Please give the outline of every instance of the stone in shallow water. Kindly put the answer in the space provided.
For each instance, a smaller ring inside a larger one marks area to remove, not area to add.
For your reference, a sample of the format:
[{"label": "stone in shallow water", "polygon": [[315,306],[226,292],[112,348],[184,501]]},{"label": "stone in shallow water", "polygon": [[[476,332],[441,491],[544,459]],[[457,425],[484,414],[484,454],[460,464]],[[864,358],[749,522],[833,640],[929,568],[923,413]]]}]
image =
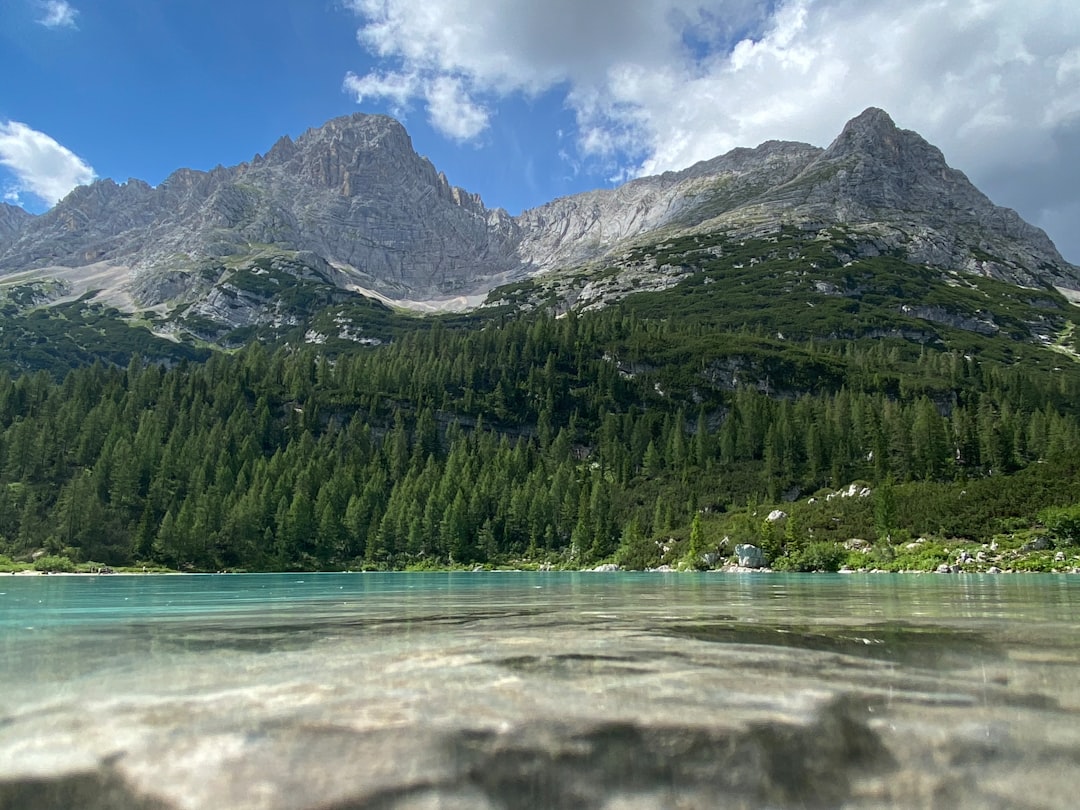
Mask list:
[{"label": "stone in shallow water", "polygon": [[[808,723],[778,720],[732,728],[723,726],[644,725],[621,721],[585,723],[533,722],[501,730],[401,728],[362,733],[324,725],[267,727],[249,736],[241,748],[214,752],[211,738],[168,743],[125,764],[123,756],[102,762],[96,772],[7,781],[0,786],[0,808],[32,807],[47,810],[76,807],[106,810],[169,810],[187,807],[270,808],[389,808],[426,807],[603,808],[617,797],[627,802],[646,801],[648,806],[680,806],[689,795],[712,806],[830,807],[848,798],[854,776],[896,767],[884,744],[859,716],[861,709],[839,699],[824,706]],[[152,758],[161,768],[155,779]]]}]

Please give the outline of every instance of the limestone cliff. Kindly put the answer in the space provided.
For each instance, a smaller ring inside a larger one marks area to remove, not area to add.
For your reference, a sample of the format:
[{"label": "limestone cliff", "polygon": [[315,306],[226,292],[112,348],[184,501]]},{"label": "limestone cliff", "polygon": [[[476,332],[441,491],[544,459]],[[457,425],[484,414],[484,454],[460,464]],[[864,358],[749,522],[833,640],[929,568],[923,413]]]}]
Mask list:
[{"label": "limestone cliff", "polygon": [[450,185],[429,161],[416,154],[402,125],[386,116],[356,115],[331,121],[292,140],[285,136],[267,154],[242,165],[209,171],[177,170],[155,189],[135,179],[121,185],[105,179],[74,190],[60,204],[0,244],[0,273],[52,266],[76,267],[103,260],[132,267],[134,274],[191,267],[200,259],[244,254],[268,246],[312,252],[349,269],[375,289],[392,294],[437,295],[455,291],[517,268],[512,223],[506,212],[486,210],[480,198]]},{"label": "limestone cliff", "polygon": [[135,179],[119,184],[107,179],[76,189],[49,212],[34,218],[8,205],[0,208],[0,276],[20,272],[19,278],[59,278],[72,296],[101,286],[105,278],[123,289],[107,291],[110,299],[137,308],[197,305],[210,288],[196,270],[208,261],[238,261],[275,252],[308,255],[333,270],[324,276],[336,286],[368,289],[392,299],[420,301],[479,293],[502,281],[562,267],[609,263],[635,245],[686,234],[720,232],[736,238],[766,235],[788,226],[807,232],[843,225],[855,257],[885,253],[944,270],[990,275],[1017,285],[1080,287],[1080,269],[1065,262],[1045,233],[990,201],[918,134],[897,128],[885,112],[871,108],[850,122],[827,150],[801,143],[769,141],[753,149],[738,149],[690,168],[556,200],[514,218],[448,182],[429,161],[416,153],[402,124],[385,116],[358,114],[333,120],[296,138],[283,137],[266,153],[234,167],[200,171],[180,168],[155,188]]}]

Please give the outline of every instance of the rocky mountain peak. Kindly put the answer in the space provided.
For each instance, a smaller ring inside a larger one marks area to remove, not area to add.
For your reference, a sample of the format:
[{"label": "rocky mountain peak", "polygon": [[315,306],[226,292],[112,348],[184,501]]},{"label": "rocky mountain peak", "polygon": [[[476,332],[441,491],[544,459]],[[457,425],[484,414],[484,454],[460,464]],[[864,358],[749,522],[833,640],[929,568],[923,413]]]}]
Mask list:
[{"label": "rocky mountain peak", "polygon": [[[887,113],[877,108],[870,108],[846,124],[841,133],[819,158],[819,165],[858,166],[864,172],[872,172],[872,177],[860,173],[855,178],[859,183],[871,182],[884,184],[881,203],[900,207],[911,202],[912,193],[932,187],[939,190],[944,182],[952,192],[974,190],[965,175],[949,167],[942,152],[915,132],[898,128]],[[918,195],[917,204],[921,209],[928,200]]]},{"label": "rocky mountain peak", "polygon": [[[1043,231],[1025,222],[1015,211],[996,206],[959,171],[949,166],[942,152],[913,131],[898,128],[885,111],[871,107],[847,123],[838,137],[791,181],[767,191],[756,203],[758,210],[771,211],[773,218],[815,223],[835,223],[862,228],[874,245],[866,249],[900,252],[916,263],[989,274],[1015,283],[1038,287],[1046,266],[1065,268],[1057,279],[1073,279],[1078,273],[1064,260]],[[993,260],[975,259],[976,253]]]},{"label": "rocky mountain peak", "polygon": [[847,122],[829,149],[865,149],[877,142],[888,142],[895,139],[899,133],[914,134],[909,131],[903,131],[898,128],[888,113],[879,108],[870,107]]},{"label": "rocky mountain peak", "polygon": [[0,202],[0,246],[6,241],[13,240],[35,217],[20,207]]},{"label": "rocky mountain peak", "polygon": [[789,224],[811,231],[840,225],[863,241],[866,250],[906,256],[914,263],[987,274],[1032,286],[1055,279],[1077,280],[1080,272],[1064,261],[1044,233],[1008,210],[996,207],[919,134],[898,128],[886,112],[872,107],[850,121],[826,150],[803,143],[768,141],[755,148],[740,148],[681,170],[556,200],[512,218],[500,209],[488,210],[480,197],[455,186],[425,158],[417,154],[403,125],[387,116],[358,113],[334,119],[293,139],[284,135],[266,153],[238,166],[202,171],[180,168],[155,189],[135,179],[121,185],[106,179],[76,190],[44,216],[31,217],[8,206],[0,210],[0,273],[62,265],[76,268],[103,261],[129,269],[140,279],[135,300],[141,306],[158,304],[154,275],[183,274],[207,259],[253,255],[266,250],[307,251],[335,268],[341,285],[369,288],[394,298],[429,298],[475,292],[498,281],[549,269],[586,265],[626,251],[638,242],[694,232],[722,231],[734,238],[762,236]]},{"label": "rocky mountain peak", "polygon": [[287,136],[281,138],[267,154],[237,168],[240,174],[281,169],[315,187],[334,191],[347,198],[364,194],[366,186],[389,179],[390,174],[404,175],[403,179],[421,174],[425,183],[437,182],[435,169],[415,153],[408,133],[400,123],[387,116],[358,113],[353,115],[336,118],[317,128],[309,129],[294,141]]}]

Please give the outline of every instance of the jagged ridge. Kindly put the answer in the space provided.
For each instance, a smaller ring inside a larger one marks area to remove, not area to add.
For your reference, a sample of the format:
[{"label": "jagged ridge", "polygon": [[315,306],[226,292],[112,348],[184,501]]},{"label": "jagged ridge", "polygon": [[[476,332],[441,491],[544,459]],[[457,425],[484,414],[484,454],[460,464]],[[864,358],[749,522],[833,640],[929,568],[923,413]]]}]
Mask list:
[{"label": "jagged ridge", "polygon": [[[778,232],[784,225],[810,232],[840,224],[856,239],[859,255],[895,254],[918,264],[991,276],[1019,285],[1080,287],[1080,270],[1064,261],[1044,232],[1023,221],[1014,211],[995,206],[918,134],[897,128],[885,112],[871,108],[849,122],[827,150],[806,144],[770,141],[754,149],[739,149],[681,171],[638,179],[612,190],[600,190],[559,199],[513,218],[449,182],[428,160],[416,154],[405,129],[390,117],[359,114],[335,119],[292,140],[287,136],[246,164],[204,172],[180,168],[155,189],[138,179],[119,184],[107,179],[76,189],[47,214],[32,218],[7,205],[0,212],[0,274],[58,266],[80,268],[99,263],[131,269],[118,302],[134,308],[190,303],[201,294],[190,273],[204,260],[304,251],[332,267],[338,286],[373,290],[392,299],[426,299],[480,292],[504,281],[556,268],[599,262],[646,240],[718,231],[737,239]],[[91,287],[69,271],[63,284],[72,295]]]}]

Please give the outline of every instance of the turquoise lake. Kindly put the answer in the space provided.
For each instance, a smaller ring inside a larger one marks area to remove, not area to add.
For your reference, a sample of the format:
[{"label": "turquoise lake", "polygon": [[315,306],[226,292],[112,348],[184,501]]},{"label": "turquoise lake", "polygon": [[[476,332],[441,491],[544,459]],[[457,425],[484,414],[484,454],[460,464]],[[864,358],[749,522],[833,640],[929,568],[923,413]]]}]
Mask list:
[{"label": "turquoise lake", "polygon": [[1080,577],[1068,576],[681,574],[580,573],[3,576],[0,588],[0,807],[269,808],[1018,807],[1071,807],[1080,745]]}]

